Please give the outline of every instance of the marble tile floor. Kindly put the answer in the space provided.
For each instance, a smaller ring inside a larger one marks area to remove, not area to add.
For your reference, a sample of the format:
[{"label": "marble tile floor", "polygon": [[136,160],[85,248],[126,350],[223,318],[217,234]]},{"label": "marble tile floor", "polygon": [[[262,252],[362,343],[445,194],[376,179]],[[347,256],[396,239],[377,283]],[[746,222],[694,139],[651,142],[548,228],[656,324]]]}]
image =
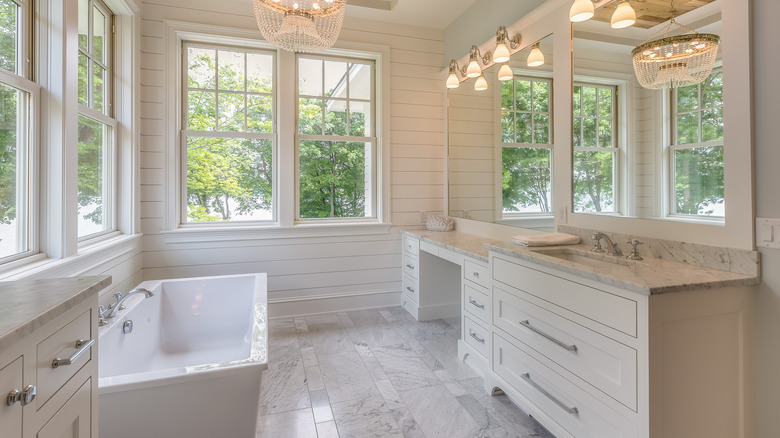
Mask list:
[{"label": "marble tile floor", "polygon": [[269,368],[263,373],[257,435],[264,438],[421,438],[532,437],[555,438],[540,425],[517,407],[504,395],[491,397],[484,390],[481,378],[457,358],[457,341],[460,331],[460,318],[417,322],[400,307],[323,314],[302,317],[271,319],[269,330]]}]

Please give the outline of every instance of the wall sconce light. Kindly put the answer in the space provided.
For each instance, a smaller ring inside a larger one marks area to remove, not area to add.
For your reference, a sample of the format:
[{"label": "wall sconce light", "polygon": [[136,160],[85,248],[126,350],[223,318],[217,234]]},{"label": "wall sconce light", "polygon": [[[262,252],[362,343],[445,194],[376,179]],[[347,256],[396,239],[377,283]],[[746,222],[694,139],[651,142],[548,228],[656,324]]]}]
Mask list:
[{"label": "wall sconce light", "polygon": [[446,87],[450,89],[458,88],[460,82],[457,74],[458,68],[457,62],[453,58],[450,62],[449,71],[449,75],[446,82]]},{"label": "wall sconce light", "polygon": [[488,85],[486,80],[484,76],[480,75],[475,82],[474,89],[476,91],[484,91],[488,89]]},{"label": "wall sconce light", "polygon": [[636,13],[630,4],[630,0],[621,0],[611,18],[611,28],[618,29],[625,28],[634,25],[636,22]]},{"label": "wall sconce light", "polygon": [[576,22],[585,21],[591,18],[595,15],[595,9],[594,5],[591,0],[575,0],[570,10],[570,22]]},{"label": "wall sconce light", "polygon": [[[493,53],[493,62],[498,63],[504,63],[509,61],[511,55],[510,48],[515,51],[521,42],[521,37],[519,34],[509,38],[507,30],[505,26],[500,26],[496,34],[496,47]],[[508,43],[510,47],[506,47]]]},{"label": "wall sconce light", "polygon": [[507,81],[513,79],[514,74],[508,64],[509,63],[504,63],[501,67],[498,74],[498,79],[501,81]]},{"label": "wall sconce light", "polygon": [[531,50],[527,59],[527,65],[530,67],[537,67],[543,65],[545,62],[544,56],[542,52],[539,47],[539,41],[533,45]]},{"label": "wall sconce light", "polygon": [[466,72],[466,76],[470,78],[478,77],[482,75],[482,69],[479,64],[479,60],[485,65],[489,64],[491,60],[491,53],[487,53],[484,55],[482,55],[479,49],[476,45],[472,45],[470,52],[469,64],[468,64]]}]

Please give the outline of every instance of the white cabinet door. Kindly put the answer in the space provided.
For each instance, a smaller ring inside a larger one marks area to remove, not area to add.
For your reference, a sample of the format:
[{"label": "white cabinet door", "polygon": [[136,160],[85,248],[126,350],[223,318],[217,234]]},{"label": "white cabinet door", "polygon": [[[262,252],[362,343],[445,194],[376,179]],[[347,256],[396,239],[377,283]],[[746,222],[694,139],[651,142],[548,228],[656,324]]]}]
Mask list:
[{"label": "white cabinet door", "polygon": [[36,435],[37,438],[90,438],[91,416],[91,383],[88,379],[50,420],[44,426]]},{"label": "white cabinet door", "polygon": [[22,406],[20,402],[14,402],[12,406],[8,406],[7,402],[7,398],[13,390],[21,391],[23,387],[23,359],[20,357],[1,369],[0,370],[0,401],[0,436],[12,438],[17,438],[22,436]]}]

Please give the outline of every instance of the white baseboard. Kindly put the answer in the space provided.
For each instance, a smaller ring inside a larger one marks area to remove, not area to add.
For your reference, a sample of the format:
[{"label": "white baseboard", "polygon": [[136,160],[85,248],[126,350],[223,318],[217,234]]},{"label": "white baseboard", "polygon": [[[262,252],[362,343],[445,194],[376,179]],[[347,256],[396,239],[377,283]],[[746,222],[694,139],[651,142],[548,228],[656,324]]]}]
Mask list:
[{"label": "white baseboard", "polygon": [[401,297],[401,290],[397,291],[375,291],[356,294],[347,294],[320,296],[316,296],[301,298],[269,300],[269,318],[275,318],[306,315],[384,307],[397,306]]}]

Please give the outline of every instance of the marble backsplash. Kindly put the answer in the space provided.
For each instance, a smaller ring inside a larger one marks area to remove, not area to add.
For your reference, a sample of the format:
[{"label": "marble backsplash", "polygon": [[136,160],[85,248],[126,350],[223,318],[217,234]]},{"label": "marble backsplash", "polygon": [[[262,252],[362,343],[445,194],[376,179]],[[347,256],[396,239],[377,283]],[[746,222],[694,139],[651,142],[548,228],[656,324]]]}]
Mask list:
[{"label": "marble backsplash", "polygon": [[[598,230],[605,234],[627,255],[630,251],[630,245],[626,242],[631,239],[638,239],[644,243],[638,247],[639,254],[644,258],[657,258],[675,262],[686,263],[709,268],[742,274],[756,276],[760,275],[760,252],[696,244],[685,242],[650,238],[642,236],[622,234]],[[579,236],[584,244],[592,243],[592,233],[597,230],[579,228],[566,225],[558,225],[557,231],[572,234]]]}]

